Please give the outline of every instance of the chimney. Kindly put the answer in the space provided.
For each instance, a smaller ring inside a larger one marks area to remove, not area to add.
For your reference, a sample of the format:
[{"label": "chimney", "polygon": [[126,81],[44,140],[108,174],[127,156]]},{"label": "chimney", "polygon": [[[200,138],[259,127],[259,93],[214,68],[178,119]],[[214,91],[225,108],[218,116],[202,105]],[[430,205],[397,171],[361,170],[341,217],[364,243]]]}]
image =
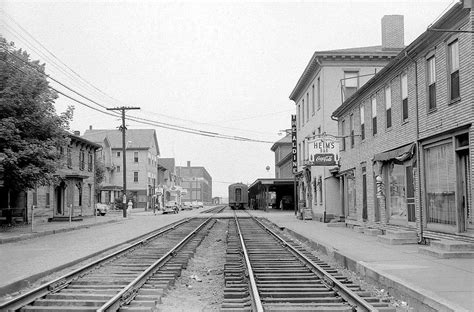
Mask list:
[{"label": "chimney", "polygon": [[80,131],[77,131],[77,130],[73,132],[74,135],[79,136],[80,136]]},{"label": "chimney", "polygon": [[187,167],[190,167],[191,166],[191,162],[189,161],[187,161]]},{"label": "chimney", "polygon": [[381,22],[382,30],[382,50],[395,50],[404,48],[404,15],[384,15]]},{"label": "chimney", "polygon": [[92,125],[90,125],[89,128],[89,130],[92,130]]}]

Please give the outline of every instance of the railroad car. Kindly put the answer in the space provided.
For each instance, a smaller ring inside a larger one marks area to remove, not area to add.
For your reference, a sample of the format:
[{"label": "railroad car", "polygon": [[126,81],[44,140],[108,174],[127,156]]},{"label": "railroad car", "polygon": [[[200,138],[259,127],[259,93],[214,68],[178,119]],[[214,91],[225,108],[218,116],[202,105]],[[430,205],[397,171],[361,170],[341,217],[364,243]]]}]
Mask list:
[{"label": "railroad car", "polygon": [[248,207],[248,187],[246,184],[240,183],[236,183],[229,185],[229,205],[233,210],[238,209],[247,209]]}]

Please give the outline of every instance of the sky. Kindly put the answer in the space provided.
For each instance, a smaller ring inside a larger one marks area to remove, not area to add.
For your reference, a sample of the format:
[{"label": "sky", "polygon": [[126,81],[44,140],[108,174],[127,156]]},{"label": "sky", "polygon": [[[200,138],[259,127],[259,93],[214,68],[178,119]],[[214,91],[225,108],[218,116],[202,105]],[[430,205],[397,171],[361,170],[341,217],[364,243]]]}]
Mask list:
[{"label": "sky", "polygon": [[[409,44],[427,29],[454,0],[357,1],[218,1],[24,1],[0,0],[0,33],[9,41],[30,53],[32,59],[46,64],[46,72],[53,78],[76,92],[71,91],[51,80],[51,85],[101,112],[73,101],[62,95],[55,102],[57,113],[63,112],[69,104],[75,107],[71,129],[83,132],[91,126],[95,129],[115,129],[121,124],[120,118],[104,114],[104,107],[130,106],[141,107],[126,114],[168,124],[235,137],[244,137],[254,141],[241,141],[204,136],[143,124],[129,120],[125,123],[129,129],[152,128],[156,130],[161,157],[175,157],[177,166],[185,166],[188,160],[192,165],[205,167],[213,179],[213,196],[227,197],[227,185],[237,182],[252,184],[256,179],[274,177],[274,154],[270,149],[273,143],[282,138],[281,130],[290,128],[291,114],[295,114],[295,104],[288,97],[315,51],[381,45],[381,18],[385,15],[404,14],[405,44]],[[83,95],[94,102],[81,98],[78,94]]]}]

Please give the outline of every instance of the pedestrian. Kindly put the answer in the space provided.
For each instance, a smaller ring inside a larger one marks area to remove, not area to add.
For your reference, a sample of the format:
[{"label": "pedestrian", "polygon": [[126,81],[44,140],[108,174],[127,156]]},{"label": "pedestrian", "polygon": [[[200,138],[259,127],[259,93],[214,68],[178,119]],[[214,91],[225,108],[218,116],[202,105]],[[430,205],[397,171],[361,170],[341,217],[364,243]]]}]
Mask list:
[{"label": "pedestrian", "polygon": [[128,203],[127,214],[130,215],[131,215],[131,212],[133,207],[133,203],[130,199]]}]

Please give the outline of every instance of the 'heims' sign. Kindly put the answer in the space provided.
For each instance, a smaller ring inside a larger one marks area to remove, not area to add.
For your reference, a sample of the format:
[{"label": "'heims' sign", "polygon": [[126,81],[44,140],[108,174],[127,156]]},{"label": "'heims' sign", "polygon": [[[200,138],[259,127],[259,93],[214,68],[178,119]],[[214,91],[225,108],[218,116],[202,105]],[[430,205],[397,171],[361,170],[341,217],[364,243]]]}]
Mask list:
[{"label": "'heims' sign", "polygon": [[311,165],[316,166],[328,166],[337,165],[339,158],[339,143],[335,139],[328,137],[318,138],[312,141],[308,141],[309,153],[309,161]]},{"label": "'heims' sign", "polygon": [[291,122],[292,130],[291,134],[292,150],[292,171],[294,175],[298,172],[297,153],[297,132],[296,115],[291,115]]}]

